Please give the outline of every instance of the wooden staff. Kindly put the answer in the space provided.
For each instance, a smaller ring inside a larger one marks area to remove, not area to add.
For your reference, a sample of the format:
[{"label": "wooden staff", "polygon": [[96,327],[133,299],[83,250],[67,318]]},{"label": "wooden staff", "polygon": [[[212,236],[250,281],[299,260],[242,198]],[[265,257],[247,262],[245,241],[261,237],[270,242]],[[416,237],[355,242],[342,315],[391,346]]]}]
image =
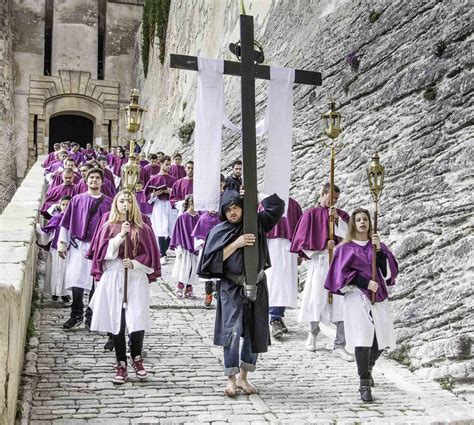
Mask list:
[{"label": "wooden staff", "polygon": [[[329,188],[330,196],[330,206],[333,207],[334,193],[334,178],[335,150],[333,145],[331,145],[330,170],[330,190]],[[335,237],[335,225],[334,218],[330,213],[329,218],[329,240],[334,241]],[[328,247],[329,255],[329,265],[331,264],[333,257],[333,249]],[[328,294],[328,304],[333,304],[333,295],[330,291]]]},{"label": "wooden staff", "polygon": [[[376,249],[376,245],[372,243],[372,280],[378,282],[377,274],[376,255],[377,250]],[[378,202],[375,202],[375,206],[373,222],[373,228],[372,235],[377,233],[377,229],[378,209]],[[371,304],[374,305],[376,300],[376,292],[372,291],[371,294]]]},{"label": "wooden staff", "polygon": [[[126,266],[124,269],[124,283],[123,304],[123,308],[125,309],[127,308],[128,296],[128,269]],[[124,259],[128,259],[129,253],[128,254],[129,249],[128,242],[128,235],[129,234],[125,235],[124,248]],[[129,216],[128,201],[127,203],[126,218],[126,222],[129,222]]]}]

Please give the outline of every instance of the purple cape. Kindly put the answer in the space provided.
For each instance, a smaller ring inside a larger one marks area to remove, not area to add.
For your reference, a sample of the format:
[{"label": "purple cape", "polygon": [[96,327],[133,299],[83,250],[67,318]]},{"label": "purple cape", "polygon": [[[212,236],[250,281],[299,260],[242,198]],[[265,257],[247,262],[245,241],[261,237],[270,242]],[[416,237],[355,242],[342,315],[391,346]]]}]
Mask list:
[{"label": "purple cape", "polygon": [[[329,209],[324,207],[319,206],[306,211],[299,220],[293,235],[290,251],[294,253],[298,253],[301,257],[307,258],[303,251],[303,250],[322,251],[326,249],[328,238],[329,240]],[[337,209],[338,216],[346,222],[349,220],[349,215],[345,212],[339,209]],[[336,237],[336,243],[341,241]]]},{"label": "purple cape", "polygon": [[58,169],[64,165],[62,161],[61,160],[57,160],[49,164],[49,166],[44,170],[44,174],[53,173],[58,170]]},{"label": "purple cape", "polygon": [[[176,180],[173,176],[167,175],[158,174],[151,177],[146,186],[144,190],[148,201],[154,189],[152,188],[154,187],[156,188],[165,185],[169,188],[172,188]],[[161,200],[169,200],[171,195],[167,194],[161,194],[158,198]]]},{"label": "purple cape", "polygon": [[152,176],[156,175],[160,172],[161,168],[161,166],[160,165],[156,165],[148,164],[140,170],[140,181],[142,181],[144,185],[145,186],[146,186]]},{"label": "purple cape", "polygon": [[170,198],[172,205],[174,206],[176,202],[184,200],[187,195],[193,193],[193,179],[181,178],[175,182],[172,188],[172,192]]},{"label": "purple cape", "polygon": [[[152,282],[161,276],[160,255],[156,239],[150,227],[144,224],[140,230],[133,225],[131,227],[132,238],[128,233],[127,238],[129,248],[128,253],[128,257],[135,260],[148,267],[155,269],[152,273],[147,275],[149,282]],[[104,223],[96,233],[94,246],[91,243],[92,253],[90,249],[87,255],[92,254],[92,266],[91,273],[96,280],[100,280],[102,273],[109,241],[119,233],[121,229],[121,223]],[[125,241],[119,248],[118,258],[125,258],[124,253]],[[138,232],[137,237],[133,237],[134,232]]]},{"label": "purple cape", "polygon": [[115,176],[120,177],[121,177],[121,167],[127,163],[129,158],[125,157],[122,158],[116,157],[115,156],[112,170]]},{"label": "purple cape", "polygon": [[[46,193],[47,196],[50,193],[53,188],[59,186],[63,184],[62,173],[55,175],[51,181],[51,182]],[[74,185],[78,184],[81,180],[81,176],[75,173],[74,175],[74,179],[73,181]]]},{"label": "purple cape", "polygon": [[74,153],[70,152],[69,155],[70,158],[74,160],[77,166],[79,166],[83,161],[84,163],[84,157],[82,153],[78,151],[79,152]]},{"label": "purple cape", "polygon": [[142,168],[149,164],[149,161],[145,160],[139,160],[139,167]]},{"label": "purple cape", "polygon": [[187,212],[185,212],[179,216],[176,222],[173,232],[170,244],[170,249],[174,250],[177,246],[181,246],[184,249],[196,255],[199,253],[195,250],[194,243],[194,239],[191,234],[199,219],[199,214],[197,213],[193,216]]},{"label": "purple cape", "polygon": [[181,165],[172,164],[169,171],[169,175],[171,175],[177,179],[180,179],[185,177],[186,175],[185,167]]},{"label": "purple cape", "polygon": [[192,237],[203,240],[205,241],[211,229],[221,222],[218,213],[212,214],[206,211],[200,216],[198,221],[191,234]]},{"label": "purple cape", "polygon": [[115,155],[112,153],[108,153],[107,156],[107,162],[109,167],[113,167],[114,162],[115,158]]},{"label": "purple cape", "polygon": [[300,206],[297,201],[290,197],[288,204],[287,215],[281,218],[280,220],[271,231],[267,233],[267,238],[283,238],[291,241],[292,238],[299,220],[303,214]]},{"label": "purple cape", "polygon": [[55,157],[56,151],[54,151],[49,153],[44,161],[43,160],[42,167],[45,168],[46,168],[54,162],[56,161],[56,155]]},{"label": "purple cape", "polygon": [[110,181],[113,184],[111,185],[115,185],[114,176],[111,170],[107,168],[106,168],[103,170],[104,174],[104,180],[106,179]]},{"label": "purple cape", "polygon": [[[116,191],[114,187],[110,181],[106,179],[105,178],[101,187],[101,192],[103,193],[110,198],[113,199],[116,193]],[[88,188],[87,183],[83,180],[81,180],[75,187],[75,188],[73,192],[73,196],[75,196],[79,194],[87,192]]]},{"label": "purple cape", "polygon": [[[333,260],[329,268],[324,287],[332,293],[341,294],[340,290],[347,285],[358,275],[366,279],[371,280],[372,272],[372,245],[369,241],[365,246],[361,246],[353,242],[349,242],[338,246],[335,251]],[[382,243],[381,248],[387,258],[391,276],[386,283],[379,269],[377,271],[379,287],[376,293],[376,302],[380,302],[388,298],[387,285],[394,285],[398,272],[398,267],[395,258],[389,249]],[[368,289],[360,289],[370,301],[372,292]]]},{"label": "purple cape", "polygon": [[142,189],[142,191],[137,191],[135,194],[136,198],[141,210],[142,214],[151,214],[153,210],[153,205],[149,204],[148,203],[146,199],[145,193]]},{"label": "purple cape", "polygon": [[69,230],[70,238],[71,240],[76,239],[87,242],[91,240],[98,223],[101,217],[105,212],[110,211],[112,199],[104,195],[101,195],[104,197],[98,209],[93,216],[90,216],[91,210],[100,198],[93,198],[87,193],[83,193],[73,197],[66,210],[62,221],[61,226]]},{"label": "purple cape", "polygon": [[54,204],[58,203],[63,196],[73,196],[75,185],[66,185],[62,184],[55,187],[50,191],[49,191],[41,208],[40,212],[42,216],[49,217],[47,210]]},{"label": "purple cape", "polygon": [[[54,233],[53,238],[50,245],[53,249],[57,249],[57,241],[58,243],[60,224],[63,217],[64,213],[60,212],[60,213],[55,214],[43,228],[42,226],[42,231],[47,234]],[[41,247],[46,249],[46,247],[41,246]]]}]

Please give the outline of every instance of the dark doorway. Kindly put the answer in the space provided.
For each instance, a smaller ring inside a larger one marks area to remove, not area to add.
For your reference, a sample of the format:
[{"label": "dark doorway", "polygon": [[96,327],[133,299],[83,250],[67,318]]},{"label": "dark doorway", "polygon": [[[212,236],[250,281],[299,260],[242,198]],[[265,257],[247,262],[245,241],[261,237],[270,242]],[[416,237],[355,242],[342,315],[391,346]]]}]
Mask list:
[{"label": "dark doorway", "polygon": [[85,117],[77,115],[59,115],[50,119],[49,132],[49,152],[52,152],[54,143],[59,143],[66,141],[77,142],[80,146],[85,148],[87,143],[93,143],[93,133],[94,125],[93,121]]}]

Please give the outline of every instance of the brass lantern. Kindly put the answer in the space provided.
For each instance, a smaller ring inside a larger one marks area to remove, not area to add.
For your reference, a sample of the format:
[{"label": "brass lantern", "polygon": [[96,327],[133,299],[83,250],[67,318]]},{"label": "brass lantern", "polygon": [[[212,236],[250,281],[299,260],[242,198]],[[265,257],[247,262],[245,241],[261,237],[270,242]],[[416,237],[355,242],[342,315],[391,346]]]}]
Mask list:
[{"label": "brass lantern", "polygon": [[379,161],[379,156],[377,152],[375,152],[372,157],[372,159],[368,166],[367,173],[369,185],[370,192],[375,202],[377,203],[382,192],[384,183],[384,166],[381,165]]},{"label": "brass lantern", "polygon": [[335,101],[331,99],[329,104],[330,110],[327,112],[322,114],[321,117],[323,120],[323,122],[325,133],[329,138],[333,139],[337,138],[340,134],[341,130],[341,123],[342,117],[340,113],[336,111],[335,106]]},{"label": "brass lantern", "polygon": [[133,89],[131,92],[131,101],[129,105],[125,108],[126,120],[126,126],[127,130],[131,133],[135,133],[139,130],[143,113],[146,110],[138,104],[139,94],[138,89]]},{"label": "brass lantern", "polygon": [[128,162],[122,166],[121,175],[121,182],[123,190],[133,193],[135,190],[135,186],[138,181],[140,172],[140,167],[139,167],[136,155],[130,154],[129,157]]}]

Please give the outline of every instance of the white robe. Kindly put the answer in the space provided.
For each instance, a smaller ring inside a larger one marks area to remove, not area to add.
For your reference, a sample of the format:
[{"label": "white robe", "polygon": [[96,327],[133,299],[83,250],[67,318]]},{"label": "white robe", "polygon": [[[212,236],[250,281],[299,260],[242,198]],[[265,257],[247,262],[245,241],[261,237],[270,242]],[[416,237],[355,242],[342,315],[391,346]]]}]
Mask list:
[{"label": "white robe", "polygon": [[[96,285],[95,291],[89,305],[93,312],[91,327],[91,331],[107,332],[116,335],[120,332],[121,316],[123,305],[124,277],[124,268],[121,260],[118,256],[121,239],[118,235],[109,242],[105,258],[104,271],[100,280]],[[133,269],[128,270],[127,306],[125,313],[126,322],[129,333],[141,330],[148,331],[150,326],[149,313],[149,283],[147,274],[152,273],[153,269],[146,266],[133,259]]]},{"label": "white robe", "polygon": [[[343,296],[333,294],[333,304],[328,304],[328,296],[329,292],[324,287],[325,281],[329,267],[329,254],[328,250],[320,251],[314,251],[304,250],[305,254],[310,258],[305,285],[303,293],[303,297],[298,318],[298,322],[317,322],[321,321],[328,324],[343,321]],[[347,229],[347,224],[340,218],[335,228],[335,236],[345,237]]]},{"label": "white robe", "polygon": [[175,259],[172,272],[172,277],[178,281],[186,285],[194,285],[198,283],[197,270],[198,261],[198,257],[192,253],[184,249],[180,246],[176,246],[175,251],[176,255]]},{"label": "white robe", "polygon": [[149,202],[153,204],[153,209],[150,218],[152,225],[153,230],[156,237],[171,237],[177,218],[177,210],[171,208],[171,204],[169,200],[161,200],[156,197],[152,197]]},{"label": "white robe", "polygon": [[297,308],[297,295],[298,291],[297,284],[297,254],[290,253],[290,241],[284,238],[272,238],[267,240],[272,267],[266,270],[267,282],[269,293],[269,305],[273,307],[286,307]]}]

